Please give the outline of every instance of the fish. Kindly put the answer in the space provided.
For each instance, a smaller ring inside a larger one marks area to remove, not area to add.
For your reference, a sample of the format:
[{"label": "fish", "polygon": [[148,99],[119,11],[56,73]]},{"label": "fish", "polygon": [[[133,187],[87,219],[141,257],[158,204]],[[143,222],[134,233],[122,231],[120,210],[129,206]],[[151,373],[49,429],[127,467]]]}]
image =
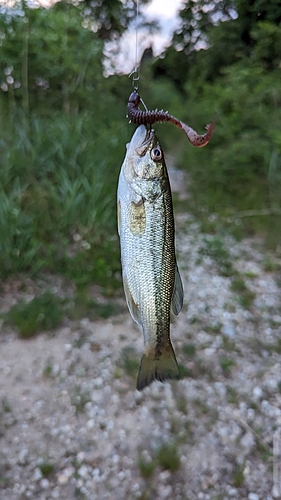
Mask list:
[{"label": "fish", "polygon": [[134,321],[142,328],[144,339],[144,351],[141,361],[137,381],[137,390],[142,390],[156,379],[162,382],[169,379],[179,379],[180,375],[177,361],[170,337],[170,318],[171,308],[176,316],[181,311],[183,304],[183,287],[177,264],[175,252],[175,229],[171,189],[163,152],[154,130],[148,130],[141,124],[135,131],[129,144],[119,176],[117,195],[118,229],[120,241],[123,287],[129,311]]}]

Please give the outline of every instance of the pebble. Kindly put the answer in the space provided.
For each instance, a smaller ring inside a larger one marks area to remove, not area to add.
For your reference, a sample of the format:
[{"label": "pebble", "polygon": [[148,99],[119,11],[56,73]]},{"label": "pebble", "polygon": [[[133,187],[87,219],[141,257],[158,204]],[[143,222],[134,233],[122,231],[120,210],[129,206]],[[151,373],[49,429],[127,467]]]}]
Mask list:
[{"label": "pebble", "polygon": [[18,459],[19,464],[24,465],[26,465],[28,462],[28,456],[29,452],[28,448],[24,448],[19,452]]},{"label": "pebble", "polygon": [[62,485],[67,483],[69,478],[70,477],[65,476],[67,475],[62,474],[60,475],[59,475],[57,480],[59,484],[61,484]]},{"label": "pebble", "polygon": [[222,326],[221,331],[222,334],[232,338],[233,337],[235,336],[235,331],[233,325],[229,324],[226,324]]},{"label": "pebble", "polygon": [[255,493],[250,492],[248,495],[248,500],[259,500],[260,497]]},{"label": "pebble", "polygon": [[40,484],[41,488],[45,489],[49,488],[50,483],[48,479],[47,478],[43,478],[40,482]]},{"label": "pebble", "polygon": [[33,475],[33,479],[34,481],[38,481],[38,480],[42,479],[42,473],[40,469],[38,468],[37,467],[34,471]]},{"label": "pebble", "polygon": [[263,392],[261,388],[257,386],[255,387],[254,387],[253,391],[253,395],[255,399],[261,399],[263,396]]},{"label": "pebble", "polygon": [[82,465],[78,470],[78,475],[84,478],[88,475],[88,467],[86,465]]},{"label": "pebble", "polygon": [[249,453],[255,444],[255,440],[253,434],[250,432],[248,432],[241,438],[240,443],[247,453]]}]

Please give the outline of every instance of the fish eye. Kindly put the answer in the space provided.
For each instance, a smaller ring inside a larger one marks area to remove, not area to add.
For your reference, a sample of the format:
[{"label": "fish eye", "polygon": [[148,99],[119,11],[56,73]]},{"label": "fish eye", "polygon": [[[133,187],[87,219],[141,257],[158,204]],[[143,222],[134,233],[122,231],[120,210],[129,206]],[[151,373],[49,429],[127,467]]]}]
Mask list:
[{"label": "fish eye", "polygon": [[162,152],[160,148],[158,147],[154,148],[153,148],[151,152],[151,159],[155,161],[160,161],[162,158]]}]

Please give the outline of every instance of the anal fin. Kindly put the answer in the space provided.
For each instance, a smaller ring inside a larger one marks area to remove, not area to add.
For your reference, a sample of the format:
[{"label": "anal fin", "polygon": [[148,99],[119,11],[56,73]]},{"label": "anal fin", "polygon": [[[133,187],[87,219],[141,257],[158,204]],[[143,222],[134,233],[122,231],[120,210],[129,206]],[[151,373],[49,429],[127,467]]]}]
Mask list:
[{"label": "anal fin", "polygon": [[182,281],[179,272],[177,264],[176,263],[175,270],[175,280],[171,303],[172,309],[175,315],[178,315],[181,310],[183,306],[183,302],[184,296]]}]

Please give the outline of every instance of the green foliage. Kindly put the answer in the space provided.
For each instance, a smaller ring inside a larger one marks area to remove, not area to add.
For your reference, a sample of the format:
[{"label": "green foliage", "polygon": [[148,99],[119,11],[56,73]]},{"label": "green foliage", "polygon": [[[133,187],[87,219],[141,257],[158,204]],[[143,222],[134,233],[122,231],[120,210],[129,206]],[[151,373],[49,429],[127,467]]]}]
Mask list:
[{"label": "green foliage", "polygon": [[193,358],[195,356],[196,352],[196,346],[193,344],[184,344],[182,350],[185,355],[189,358]]},{"label": "green foliage", "polygon": [[[8,23],[6,18],[0,17],[2,35],[1,42],[1,50],[3,54],[0,65],[0,73],[6,82],[6,97],[9,101],[11,112],[16,102],[21,101],[26,112],[30,104],[31,110],[35,105],[45,109],[54,106],[58,109],[77,111],[86,105],[91,106],[95,97],[96,92],[102,92],[101,78],[102,68],[102,44],[90,28],[82,27],[83,19],[81,6],[75,7],[65,2],[58,2],[51,9],[41,8],[24,10],[24,16],[13,16]],[[94,104],[99,107],[99,100]]]},{"label": "green foliage", "polygon": [[12,412],[12,408],[6,396],[1,399],[0,408],[0,416],[4,413],[10,413]]},{"label": "green foliage", "polygon": [[47,477],[54,473],[55,468],[54,464],[50,462],[47,461],[45,462],[40,463],[39,468],[43,476],[43,477]]},{"label": "green foliage", "polygon": [[[274,0],[262,3],[258,0],[249,3],[238,0],[223,0],[210,4],[204,0],[186,0],[180,13],[180,27],[174,34],[172,46],[167,49],[164,57],[154,63],[153,72],[158,79],[154,87],[157,92],[164,76],[176,85],[174,92],[181,91],[181,109],[173,102],[172,111],[200,133],[205,123],[215,120],[216,124],[213,136],[208,146],[202,149],[191,148],[184,136],[173,136],[174,160],[179,167],[187,169],[189,198],[182,208],[193,212],[202,222],[202,230],[209,231],[227,227],[238,239],[247,234],[263,233],[269,247],[275,250],[280,242],[281,226],[281,201],[280,197],[281,183],[281,124],[279,111],[281,99],[279,82],[280,78],[281,8]],[[199,47],[205,44],[204,50],[193,51],[194,47]],[[166,97],[170,102],[170,92]]]},{"label": "green foliage", "polygon": [[256,296],[255,293],[248,288],[245,283],[244,280],[237,276],[232,281],[231,287],[232,291],[238,294],[239,296],[239,301],[242,306],[246,309],[248,309],[251,307],[254,300]]},{"label": "green foliage", "polygon": [[64,316],[64,310],[62,300],[57,296],[55,296],[49,292],[43,294],[36,297],[29,302],[21,301],[11,308],[9,312],[4,316],[7,322],[17,327],[20,337],[27,339],[33,336],[38,332],[42,330],[52,330],[59,326]]},{"label": "green foliage", "polygon": [[244,466],[239,464],[237,464],[234,470],[232,479],[233,485],[235,488],[240,487],[243,485],[245,477],[244,476]]},{"label": "green foliage", "polygon": [[[280,88],[277,83],[278,77],[277,73],[268,74],[259,66],[248,62],[227,68],[224,77],[217,80],[216,84],[206,84],[200,94],[200,101],[196,88],[192,82],[188,82],[188,90],[193,94],[189,111],[192,117],[195,101],[197,119],[193,118],[193,123],[207,121],[211,108],[217,115],[217,123],[213,137],[209,145],[202,150],[190,149],[189,145],[183,144],[180,165],[187,165],[191,183],[189,206],[201,217],[206,213],[215,213],[218,219],[224,217],[224,225],[230,224],[251,234],[262,231],[266,228],[272,235],[271,246],[276,245],[281,229],[280,182],[281,128],[280,115],[275,103],[281,100]],[[269,171],[274,180],[269,182]]]},{"label": "green foliage", "polygon": [[101,303],[94,299],[91,295],[89,288],[85,287],[78,289],[74,296],[73,301],[70,302],[68,306],[68,318],[73,320],[78,319],[82,317],[86,317],[93,321],[99,318],[107,318],[111,316],[119,314],[123,311],[122,307],[116,305],[115,301],[105,301]]},{"label": "green foliage", "polygon": [[225,376],[230,376],[232,367],[235,366],[235,361],[232,359],[225,356],[221,356],[219,359],[219,362],[223,372]]},{"label": "green foliage", "polygon": [[177,446],[172,444],[163,444],[157,451],[157,459],[161,467],[166,470],[170,470],[173,474],[174,473],[180,468],[180,458],[178,452]]},{"label": "green foliage", "polygon": [[138,462],[138,464],[141,476],[145,479],[149,479],[153,474],[155,470],[156,466],[156,464],[153,460],[147,461],[149,460],[142,458],[140,455]]},{"label": "green foliage", "polygon": [[229,252],[225,247],[223,238],[219,234],[214,236],[209,236],[204,238],[202,246],[199,251],[199,254],[208,256],[212,258],[216,262],[219,271],[222,276],[231,276],[236,273],[234,269],[233,269],[231,260]]},{"label": "green foliage", "polygon": [[[0,228],[2,236],[0,244],[0,266],[2,278],[11,273],[26,271],[36,274],[39,270],[58,271],[73,280],[79,285],[94,281],[116,288],[114,274],[120,271],[118,252],[119,252],[116,232],[115,191],[119,165],[122,160],[119,139],[125,131],[116,131],[114,125],[103,129],[86,114],[71,121],[65,116],[55,116],[49,122],[35,117],[32,121],[32,138],[24,127],[7,125],[2,137],[2,155],[3,161],[0,173],[1,184],[0,197]],[[116,235],[113,239],[110,232]]]},{"label": "green foliage", "polygon": [[85,409],[85,405],[89,402],[91,401],[91,396],[89,391],[82,390],[80,386],[76,385],[74,389],[73,390],[71,397],[71,402],[75,409],[75,411],[76,415],[83,412]]},{"label": "green foliage", "polygon": [[239,402],[239,394],[237,390],[233,387],[228,385],[226,387],[226,398],[228,403],[231,404],[236,404],[236,406]]},{"label": "green foliage", "polygon": [[[23,271],[35,277],[42,272],[59,273],[75,282],[81,288],[93,282],[102,285],[108,294],[120,285],[119,248],[116,227],[116,211],[115,206],[117,177],[125,152],[125,144],[129,137],[127,124],[124,120],[124,101],[114,98],[111,83],[102,76],[102,44],[87,24],[83,23],[82,6],[75,7],[65,2],[61,2],[48,9],[28,9],[25,5],[25,16],[6,17],[0,14],[1,46],[2,57],[0,64],[0,102],[1,106],[0,137],[1,168],[0,173],[0,279]],[[26,52],[22,48],[27,42]]]},{"label": "green foliage", "polygon": [[276,262],[268,257],[266,257],[264,261],[263,266],[265,272],[275,272],[280,270],[281,268],[280,263],[278,262]]},{"label": "green foliage", "polygon": [[117,365],[123,369],[126,374],[135,379],[137,375],[139,369],[140,361],[136,351],[135,348],[129,346],[123,348],[119,359]]}]

